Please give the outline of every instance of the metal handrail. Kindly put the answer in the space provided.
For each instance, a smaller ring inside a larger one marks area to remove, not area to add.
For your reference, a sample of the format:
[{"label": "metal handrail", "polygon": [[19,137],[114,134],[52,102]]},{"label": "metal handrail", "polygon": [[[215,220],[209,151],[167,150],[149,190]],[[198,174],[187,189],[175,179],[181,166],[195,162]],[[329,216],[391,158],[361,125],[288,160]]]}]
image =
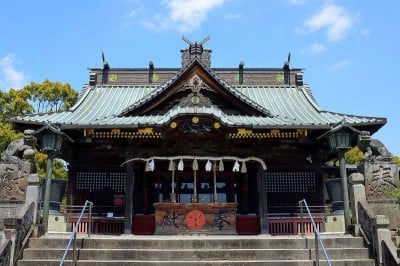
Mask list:
[{"label": "metal handrail", "polygon": [[88,237],[90,237],[92,229],[92,217],[91,213],[93,205],[93,202],[86,200],[79,217],[75,225],[75,227],[72,233],[71,234],[69,241],[66,247],[62,258],[60,262],[59,266],[63,266],[64,264],[65,259],[71,246],[72,243],[73,245],[73,265],[76,265],[76,237],[78,228],[80,224],[82,218],[88,205],[89,205],[89,211],[88,216],[89,220],[88,229]]},{"label": "metal handrail", "polygon": [[319,244],[321,245],[324,255],[328,265],[331,266],[331,263],[325,247],[320,237],[319,231],[313,218],[307,203],[305,199],[299,201],[301,217],[301,233],[304,238],[304,223],[303,210],[303,206],[305,206],[309,217],[312,223],[314,229],[315,243],[315,247],[316,265],[319,266]]}]

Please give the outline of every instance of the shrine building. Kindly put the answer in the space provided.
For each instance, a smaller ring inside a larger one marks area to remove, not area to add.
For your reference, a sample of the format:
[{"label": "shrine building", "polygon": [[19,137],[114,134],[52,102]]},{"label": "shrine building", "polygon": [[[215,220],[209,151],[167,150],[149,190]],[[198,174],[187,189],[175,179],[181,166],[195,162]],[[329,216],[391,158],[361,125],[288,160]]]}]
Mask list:
[{"label": "shrine building", "polygon": [[[182,65],[176,68],[158,68],[151,61],[146,68],[115,68],[104,59],[102,68],[89,68],[89,83],[83,86],[77,102],[69,111],[14,117],[9,120],[19,129],[37,129],[48,123],[56,125],[74,141],[64,143],[60,157],[68,162],[69,174],[67,197],[67,205],[82,205],[87,199],[94,203],[95,230],[100,233],[167,234],[197,233],[208,234],[256,234],[275,233],[272,222],[280,219],[298,219],[298,202],[305,198],[310,206],[329,206],[325,190],[325,180],[331,177],[324,166],[332,157],[327,139],[321,137],[335,125],[344,121],[353,128],[373,134],[386,124],[386,118],[349,115],[324,110],[319,106],[303,76],[303,69],[290,67],[290,59],[278,68],[246,68],[243,62],[231,68],[214,68],[211,64],[211,50],[203,47],[207,39],[195,44],[184,38],[189,47],[181,50]],[[77,214],[68,214],[72,220]],[[358,144],[354,136],[353,146]]]}]

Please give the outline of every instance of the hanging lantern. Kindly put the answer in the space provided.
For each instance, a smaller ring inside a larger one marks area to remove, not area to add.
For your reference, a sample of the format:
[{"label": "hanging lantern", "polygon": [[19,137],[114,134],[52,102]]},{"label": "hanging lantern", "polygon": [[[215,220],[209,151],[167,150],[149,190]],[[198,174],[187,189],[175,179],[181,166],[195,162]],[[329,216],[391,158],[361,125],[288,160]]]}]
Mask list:
[{"label": "hanging lantern", "polygon": [[210,161],[211,160],[207,160],[207,162],[205,166],[205,170],[208,172],[210,172],[212,169],[212,165]]},{"label": "hanging lantern", "polygon": [[168,168],[169,171],[174,171],[175,169],[175,164],[173,160],[170,160]]},{"label": "hanging lantern", "polygon": [[196,158],[195,158],[192,164],[192,170],[197,171],[199,168],[198,162]]},{"label": "hanging lantern", "polygon": [[242,163],[241,173],[247,173],[247,167],[245,162]]},{"label": "hanging lantern", "polygon": [[235,172],[239,172],[240,168],[240,166],[238,162],[239,161],[235,161],[232,171]]},{"label": "hanging lantern", "polygon": [[183,171],[184,169],[184,164],[182,159],[181,158],[178,164],[178,169],[179,171]]},{"label": "hanging lantern", "polygon": [[222,159],[219,161],[219,169],[217,169],[221,172],[224,171],[224,165]]}]

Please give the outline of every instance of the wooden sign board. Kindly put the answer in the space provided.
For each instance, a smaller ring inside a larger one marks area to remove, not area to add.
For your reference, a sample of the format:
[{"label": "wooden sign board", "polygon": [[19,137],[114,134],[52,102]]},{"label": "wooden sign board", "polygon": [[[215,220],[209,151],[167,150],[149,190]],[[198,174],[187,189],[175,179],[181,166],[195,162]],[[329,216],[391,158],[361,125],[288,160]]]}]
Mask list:
[{"label": "wooden sign board", "polygon": [[236,215],[237,203],[193,203],[189,204],[175,203],[154,203],[155,213],[155,234],[165,235],[186,234],[236,234]]}]

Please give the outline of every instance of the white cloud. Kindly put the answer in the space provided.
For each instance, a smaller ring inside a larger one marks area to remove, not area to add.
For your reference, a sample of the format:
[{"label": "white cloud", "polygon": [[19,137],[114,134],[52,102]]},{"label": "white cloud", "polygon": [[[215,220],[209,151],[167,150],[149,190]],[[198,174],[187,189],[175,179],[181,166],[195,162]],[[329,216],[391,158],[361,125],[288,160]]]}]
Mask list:
[{"label": "white cloud", "polygon": [[347,34],[352,27],[356,19],[356,16],[352,16],[349,12],[342,7],[336,5],[332,3],[329,3],[322,8],[318,13],[314,15],[308,20],[304,22],[304,27],[310,32],[319,31],[317,30],[326,29],[327,31],[327,35],[329,40],[334,41],[338,41],[343,39]]},{"label": "white cloud", "polygon": [[324,51],[325,49],[326,51],[326,47],[323,44],[319,43],[312,43],[311,45],[302,51],[303,53],[318,54]]},{"label": "white cloud", "polygon": [[133,9],[128,12],[126,17],[129,18],[131,18],[135,16],[139,11],[139,9]]},{"label": "white cloud", "polygon": [[17,89],[22,88],[26,83],[26,78],[23,72],[17,71],[15,68],[15,62],[16,58],[15,54],[7,54],[6,56],[0,59],[0,88],[5,89],[3,90],[8,90],[12,88]]},{"label": "white cloud", "polygon": [[351,64],[351,60],[347,59],[343,59],[334,64],[330,66],[330,69],[334,71],[336,71],[344,68]]},{"label": "white cloud", "polygon": [[163,0],[162,4],[167,6],[168,10],[168,14],[164,15],[160,14],[155,15],[152,22],[148,21],[144,21],[143,25],[150,29],[155,30],[160,30],[172,28],[176,28],[183,32],[189,32],[199,27],[203,23],[206,18],[208,13],[213,9],[223,4],[225,0]]}]

